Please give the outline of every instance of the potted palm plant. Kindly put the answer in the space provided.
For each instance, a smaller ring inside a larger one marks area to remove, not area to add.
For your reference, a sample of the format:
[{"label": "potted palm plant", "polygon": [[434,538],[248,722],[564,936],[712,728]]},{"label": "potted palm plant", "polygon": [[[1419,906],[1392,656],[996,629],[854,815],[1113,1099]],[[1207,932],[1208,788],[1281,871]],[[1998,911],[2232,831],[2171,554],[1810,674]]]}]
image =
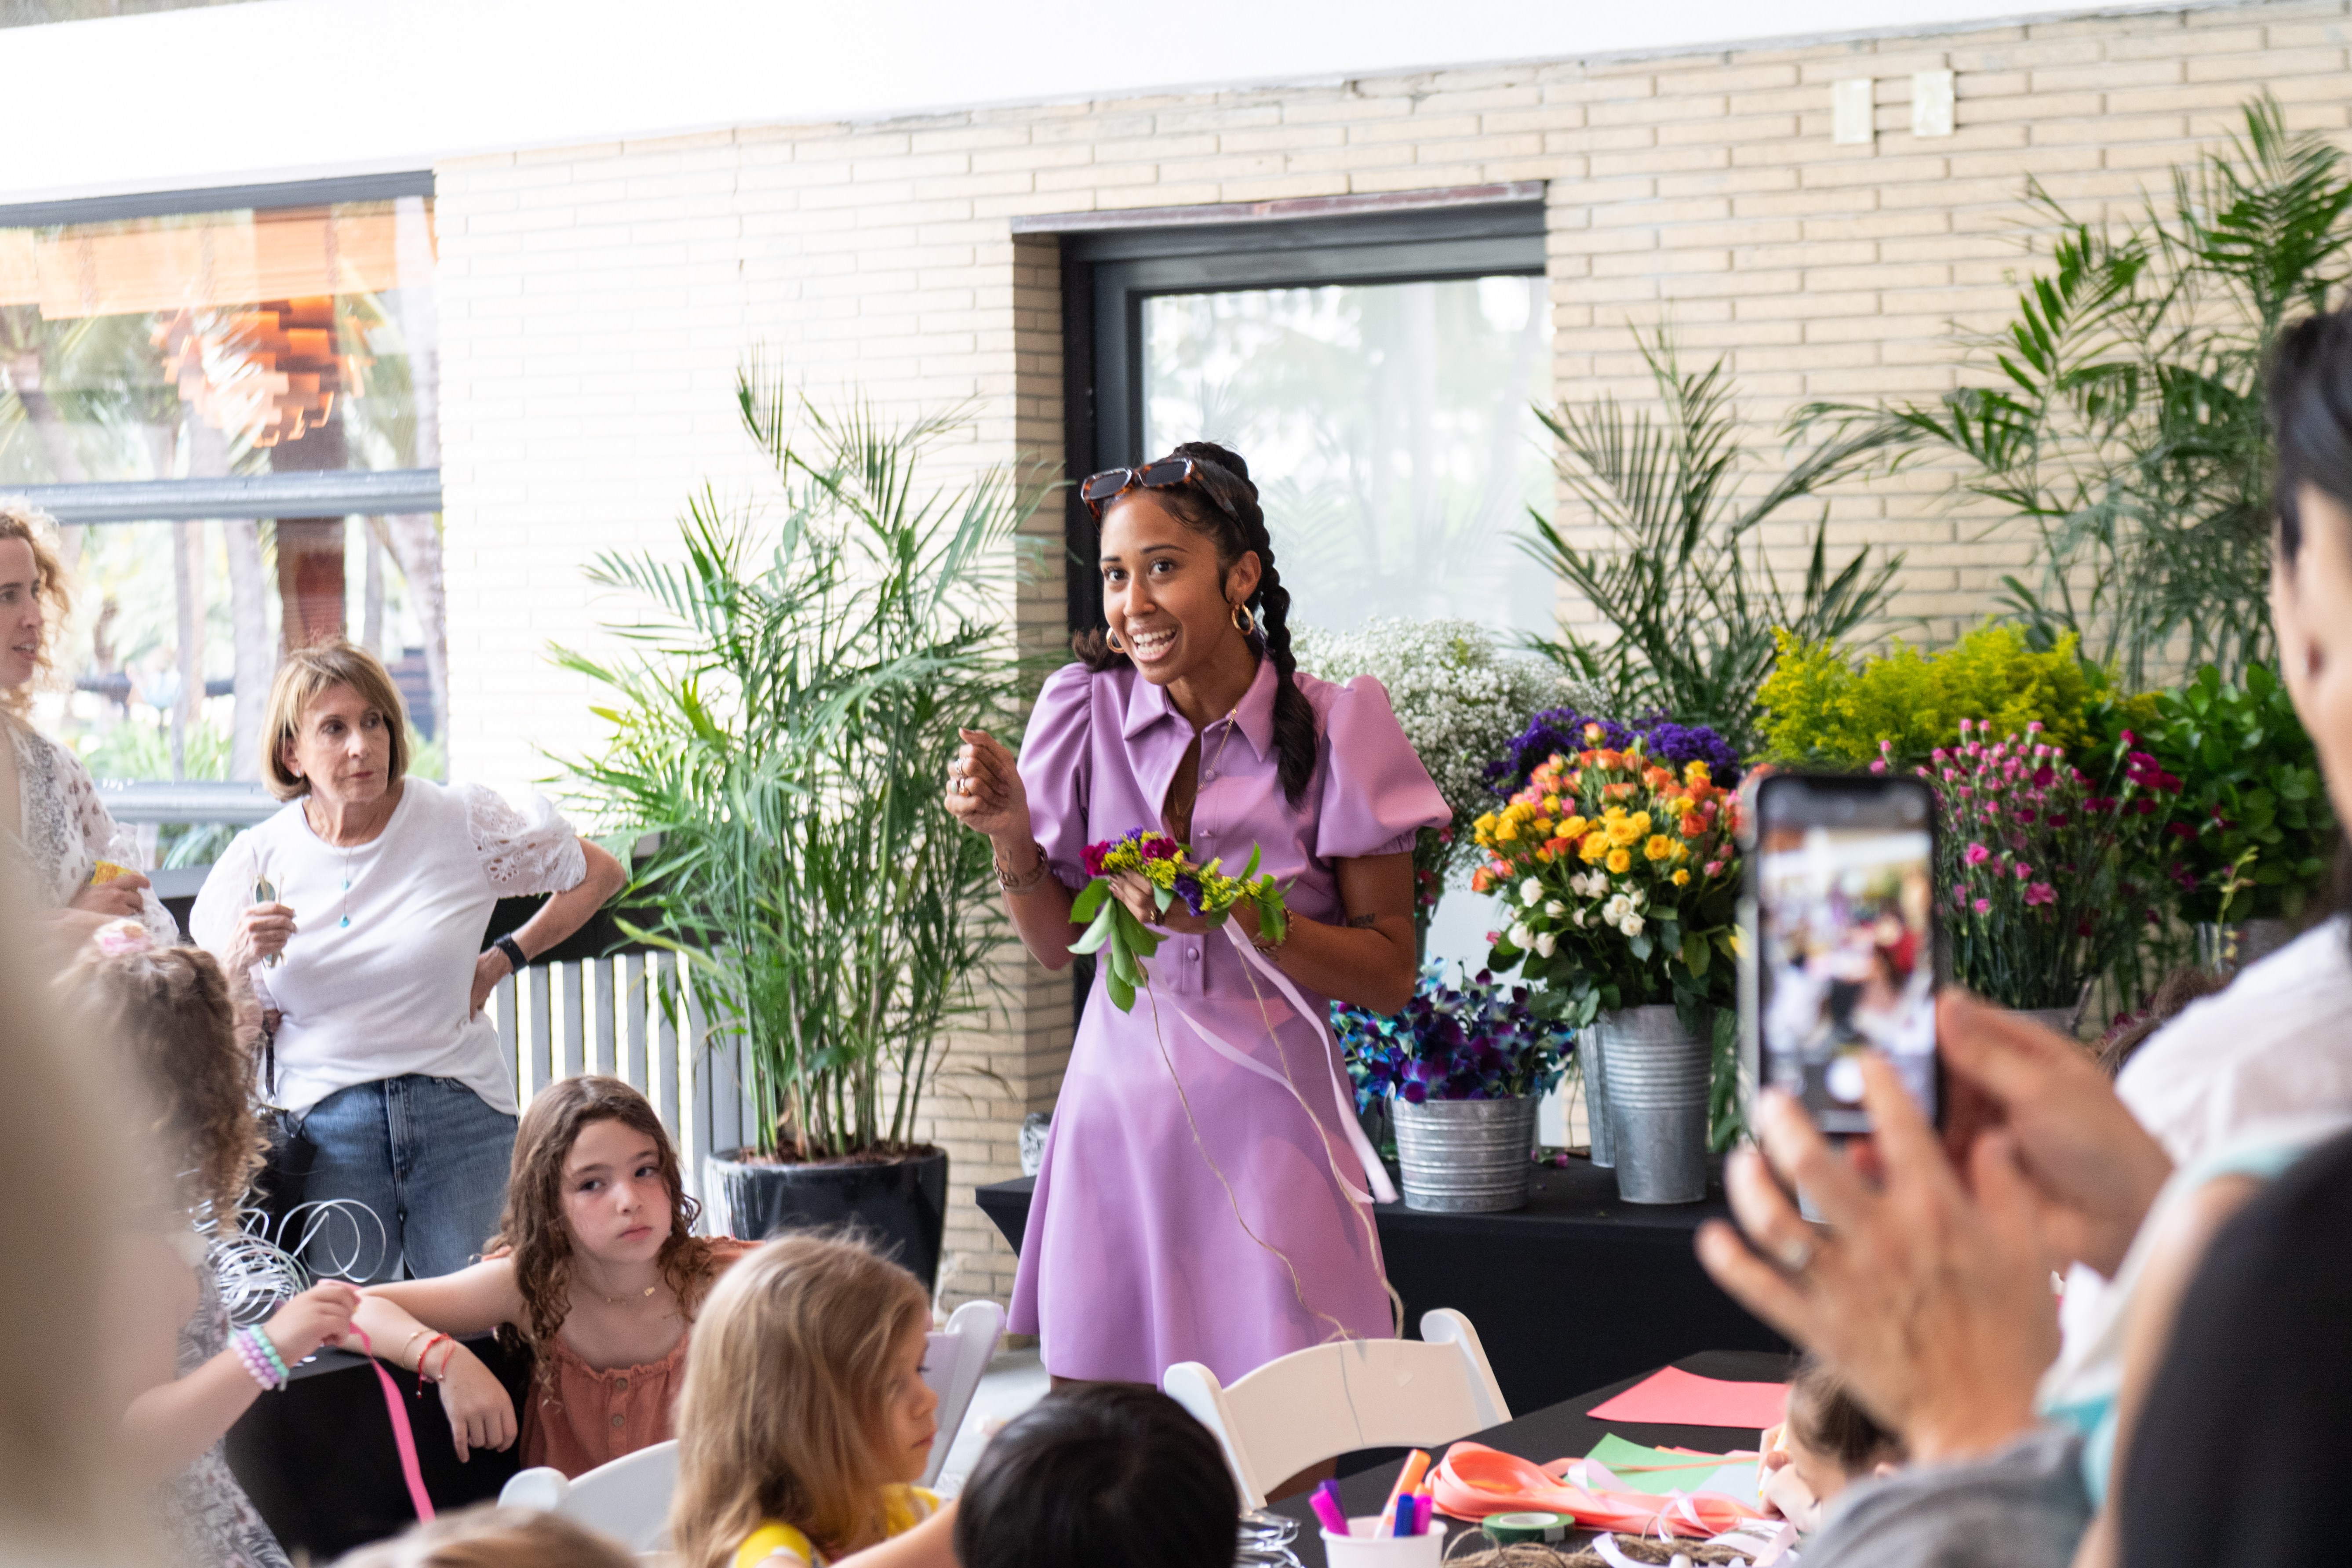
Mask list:
[{"label": "potted palm plant", "polygon": [[772,522],[699,496],[679,522],[679,550],[601,555],[589,575],[643,606],[606,626],[622,651],[607,658],[559,649],[560,662],[604,687],[612,738],[603,755],[572,766],[606,819],[659,838],[628,900],[645,913],[630,935],[678,952],[714,1048],[732,1047],[756,1121],[754,1142],[708,1159],[705,1188],[720,1227],[748,1237],[804,1224],[856,1223],[879,1237],[926,1282],[936,1282],[946,1202],[947,1154],[919,1141],[920,1106],[952,1022],[987,1005],[982,966],[999,936],[989,848],[943,811],[940,782],[961,725],[1003,723],[1024,676],[993,606],[1003,602],[1014,525],[1035,508],[1037,489],[993,468],[949,491],[918,482],[922,453],[958,422],[952,416],[890,429],[864,405],[828,416],[754,370],[738,382],[743,426],[773,468]]}]

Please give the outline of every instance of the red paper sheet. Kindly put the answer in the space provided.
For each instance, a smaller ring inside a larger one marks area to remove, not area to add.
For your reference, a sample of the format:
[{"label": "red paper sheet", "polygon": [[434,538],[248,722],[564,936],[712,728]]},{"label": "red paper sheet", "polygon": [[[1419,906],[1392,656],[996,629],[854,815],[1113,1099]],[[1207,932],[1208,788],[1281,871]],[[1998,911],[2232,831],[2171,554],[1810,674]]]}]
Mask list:
[{"label": "red paper sheet", "polygon": [[1783,1420],[1787,1391],[1783,1384],[1726,1381],[1698,1376],[1669,1366],[1588,1412],[1594,1418],[1624,1422],[1734,1427],[1760,1430]]}]

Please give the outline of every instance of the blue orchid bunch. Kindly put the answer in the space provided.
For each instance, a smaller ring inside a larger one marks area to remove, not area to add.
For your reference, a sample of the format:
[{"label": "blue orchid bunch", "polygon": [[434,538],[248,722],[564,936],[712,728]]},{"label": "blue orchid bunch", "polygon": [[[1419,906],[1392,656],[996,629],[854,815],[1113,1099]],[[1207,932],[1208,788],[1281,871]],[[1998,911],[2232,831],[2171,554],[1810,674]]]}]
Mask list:
[{"label": "blue orchid bunch", "polygon": [[[1507,742],[1504,755],[1486,764],[1484,776],[1496,794],[1507,798],[1523,789],[1533,772],[1556,753],[1573,755],[1595,745],[1619,752],[1633,749],[1637,741],[1647,758],[1679,773],[1693,761],[1706,763],[1712,782],[1727,790],[1737,785],[1743,773],[1737,755],[1727,742],[1710,727],[1676,723],[1659,711],[1638,718],[1630,723],[1559,707],[1535,713],[1521,732]],[[1587,734],[1587,726],[1599,724],[1601,733],[1597,742]]]},{"label": "blue orchid bunch", "polygon": [[1528,986],[1497,982],[1484,969],[1459,987],[1444,984],[1440,964],[1425,968],[1412,1000],[1396,1015],[1381,1015],[1335,1002],[1330,1016],[1356,1094],[1360,1113],[1392,1096],[1416,1105],[1430,1100],[1492,1100],[1548,1093],[1560,1079],[1573,1039],[1572,1029],[1530,1012]]}]

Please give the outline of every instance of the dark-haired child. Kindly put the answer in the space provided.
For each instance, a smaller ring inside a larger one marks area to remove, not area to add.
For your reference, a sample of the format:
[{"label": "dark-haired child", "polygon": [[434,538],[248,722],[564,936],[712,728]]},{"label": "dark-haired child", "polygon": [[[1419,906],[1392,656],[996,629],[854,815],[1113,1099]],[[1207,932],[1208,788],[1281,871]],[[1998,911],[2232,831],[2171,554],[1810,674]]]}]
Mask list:
[{"label": "dark-haired child", "polygon": [[959,1499],[953,1542],[961,1568],[1094,1568],[1111,1563],[1132,1568],[1229,1568],[1235,1558],[1239,1495],[1215,1438],[1176,1402],[1154,1390],[1105,1384],[1052,1395],[1006,1426],[987,1447]]},{"label": "dark-haired child", "polygon": [[1843,1383],[1821,1362],[1808,1355],[1790,1382],[1786,1421],[1777,1431],[1778,1442],[1765,1442],[1763,1493],[1789,1521],[1808,1532],[1817,1525],[1822,1509],[1853,1482],[1892,1470],[1905,1460],[1904,1446],[1857,1403]]}]

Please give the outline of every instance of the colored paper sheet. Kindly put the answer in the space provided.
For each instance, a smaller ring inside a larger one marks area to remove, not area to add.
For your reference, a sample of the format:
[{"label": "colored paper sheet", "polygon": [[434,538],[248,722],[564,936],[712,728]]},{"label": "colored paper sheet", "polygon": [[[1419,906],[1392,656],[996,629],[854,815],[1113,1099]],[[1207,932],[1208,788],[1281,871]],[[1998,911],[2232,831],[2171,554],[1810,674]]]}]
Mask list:
[{"label": "colored paper sheet", "polygon": [[1724,1426],[1759,1430],[1778,1423],[1784,1417],[1786,1385],[1775,1383],[1736,1382],[1702,1377],[1669,1366],[1586,1413],[1597,1419],[1636,1423]]},{"label": "colored paper sheet", "polygon": [[1624,1489],[1657,1497],[1675,1492],[1714,1491],[1757,1505],[1756,1460],[1735,1461],[1729,1456],[1645,1447],[1611,1433],[1604,1436],[1585,1458],[1608,1468]]}]

